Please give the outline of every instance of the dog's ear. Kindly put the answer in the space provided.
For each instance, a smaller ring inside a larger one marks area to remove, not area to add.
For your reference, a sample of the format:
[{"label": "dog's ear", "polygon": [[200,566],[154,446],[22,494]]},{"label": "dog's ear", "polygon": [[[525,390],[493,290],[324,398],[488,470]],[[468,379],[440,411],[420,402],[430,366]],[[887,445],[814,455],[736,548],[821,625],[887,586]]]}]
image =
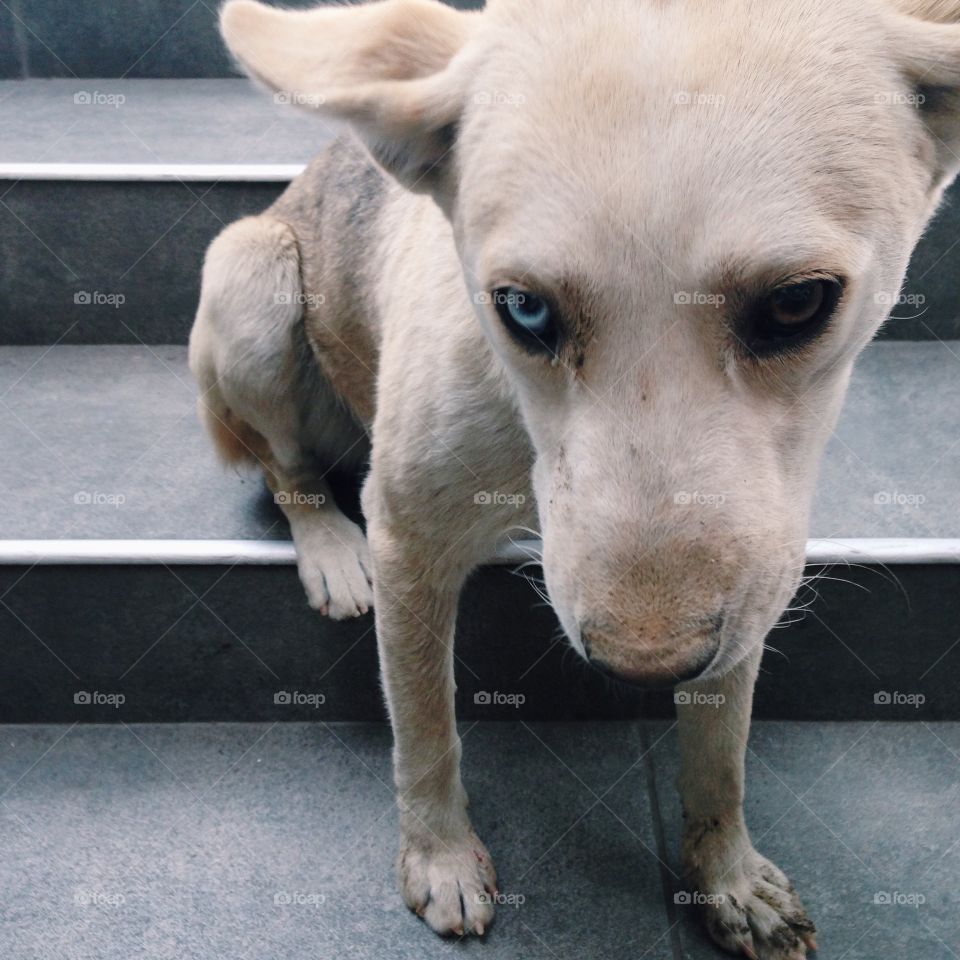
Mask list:
[{"label": "dog's ear", "polygon": [[909,86],[910,104],[918,111],[931,137],[932,190],[938,191],[947,186],[960,170],[960,0],[899,0],[898,6],[903,13],[895,14],[892,21],[893,43],[897,62]]},{"label": "dog's ear", "polygon": [[358,5],[332,5],[304,11],[277,9],[252,0],[229,0],[221,10],[221,32],[228,47],[248,73],[282,95],[284,101],[351,123],[377,162],[409,189],[438,193],[444,189],[445,159],[450,150],[462,106],[464,86],[463,72],[452,69],[451,61],[469,38],[480,14],[457,11],[435,0],[390,0]]}]

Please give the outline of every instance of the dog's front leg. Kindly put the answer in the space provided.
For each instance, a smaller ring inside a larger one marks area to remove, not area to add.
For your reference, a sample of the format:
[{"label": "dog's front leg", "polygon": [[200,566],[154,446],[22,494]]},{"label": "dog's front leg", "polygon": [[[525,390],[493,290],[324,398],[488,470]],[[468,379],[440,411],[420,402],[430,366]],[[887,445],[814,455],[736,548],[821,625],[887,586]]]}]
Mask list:
[{"label": "dog's front leg", "polygon": [[710,936],[723,948],[765,960],[800,960],[808,949],[816,949],[815,929],[791,884],[781,870],[754,850],[743,816],[744,762],[750,723],[753,688],[761,658],[759,651],[720,678],[681,685],[677,696],[681,754],[680,790],[684,811],[682,857],[685,873],[694,890]]},{"label": "dog's front leg", "polygon": [[453,638],[458,598],[466,571],[453,573],[454,562],[437,557],[437,548],[406,542],[375,521],[368,526],[374,567],[376,621],[382,674],[394,733],[394,768],[400,814],[401,844],[398,860],[399,883],[405,900],[438,934],[482,933],[492,920],[496,878],[489,853],[474,832],[466,811],[467,797],[460,778],[460,740],[456,729],[454,703]]}]

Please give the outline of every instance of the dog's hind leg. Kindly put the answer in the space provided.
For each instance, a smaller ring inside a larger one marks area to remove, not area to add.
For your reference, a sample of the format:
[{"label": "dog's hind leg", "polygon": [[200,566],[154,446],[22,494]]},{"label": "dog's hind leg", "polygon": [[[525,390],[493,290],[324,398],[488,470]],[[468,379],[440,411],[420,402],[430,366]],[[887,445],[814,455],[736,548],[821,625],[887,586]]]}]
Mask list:
[{"label": "dog's hind leg", "polygon": [[323,474],[333,464],[356,468],[366,456],[368,443],[364,429],[339,400],[306,343],[302,325],[302,296],[298,244],[290,226],[269,215],[243,219],[225,229],[213,242],[205,258],[200,305],[190,340],[190,366],[200,386],[199,406],[202,418],[225,461],[259,464],[278,503],[288,519],[297,551],[299,573],[312,607],[337,619],[365,614],[373,605],[367,544],[362,530],[339,510]]}]

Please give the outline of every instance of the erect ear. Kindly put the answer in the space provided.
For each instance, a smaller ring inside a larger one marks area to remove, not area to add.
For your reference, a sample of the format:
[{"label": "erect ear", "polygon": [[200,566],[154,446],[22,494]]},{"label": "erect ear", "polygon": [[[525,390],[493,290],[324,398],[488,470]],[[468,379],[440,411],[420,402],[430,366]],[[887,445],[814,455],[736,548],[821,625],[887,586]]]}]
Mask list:
[{"label": "erect ear", "polygon": [[910,87],[910,103],[917,109],[927,128],[933,144],[932,163],[932,188],[937,191],[947,186],[960,169],[960,23],[960,0],[898,0],[897,6],[906,13],[895,14],[892,21],[895,55]]},{"label": "erect ear", "polygon": [[435,0],[390,0],[353,6],[334,5],[303,11],[277,9],[251,0],[229,0],[220,13],[221,32],[228,47],[249,74],[281,94],[284,101],[351,123],[377,162],[408,188],[421,192],[443,191],[446,162],[463,102],[465,78],[449,64],[470,36],[480,14],[457,11]]}]

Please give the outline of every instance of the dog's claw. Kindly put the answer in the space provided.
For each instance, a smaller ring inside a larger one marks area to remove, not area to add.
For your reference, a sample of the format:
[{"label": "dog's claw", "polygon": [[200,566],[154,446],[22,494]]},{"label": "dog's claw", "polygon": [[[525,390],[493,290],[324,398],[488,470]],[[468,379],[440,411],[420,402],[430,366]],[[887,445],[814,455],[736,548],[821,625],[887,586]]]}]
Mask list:
[{"label": "dog's claw", "polygon": [[753,850],[746,857],[742,857],[735,872],[727,870],[714,876],[702,872],[704,861],[700,861],[701,872],[691,871],[693,879],[701,892],[711,896],[701,909],[707,932],[718,945],[731,952],[741,954],[750,960],[805,960],[808,950],[816,950],[815,928],[791,884],[779,869]]},{"label": "dog's claw", "polygon": [[350,619],[367,614],[373,605],[373,593],[369,575],[370,564],[368,547],[364,533],[349,520],[343,517],[338,529],[321,526],[294,529],[298,558],[298,569],[310,606],[321,614],[335,620]]},{"label": "dog's claw", "polygon": [[428,840],[407,838],[402,842],[398,864],[400,884],[405,901],[434,931],[443,936],[484,935],[493,918],[495,899],[488,894],[496,888],[496,880],[489,854],[480,846],[473,831],[469,830],[462,840],[439,843],[432,837]]}]

